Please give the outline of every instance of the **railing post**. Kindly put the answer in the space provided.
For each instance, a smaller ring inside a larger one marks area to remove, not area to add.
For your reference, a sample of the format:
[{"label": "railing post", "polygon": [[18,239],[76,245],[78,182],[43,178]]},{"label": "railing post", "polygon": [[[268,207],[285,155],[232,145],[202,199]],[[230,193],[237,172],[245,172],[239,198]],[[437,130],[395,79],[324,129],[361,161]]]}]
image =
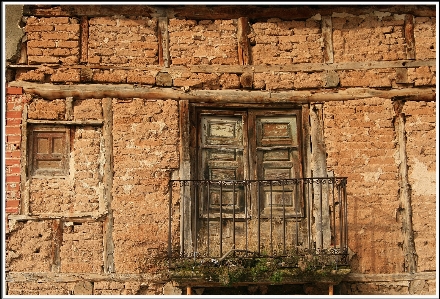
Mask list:
[{"label": "railing post", "polygon": [[344,210],[344,226],[345,230],[344,243],[344,248],[347,249],[348,249],[348,220],[347,209],[348,209],[347,205],[347,201],[346,184],[346,179],[344,179],[343,186],[342,185],[343,191]]},{"label": "railing post", "polygon": [[[235,218],[235,208],[236,192],[236,188],[235,181],[233,181],[233,200],[232,204],[233,210],[233,244],[233,248],[236,248],[236,232],[235,227],[236,229]],[[234,254],[235,256],[235,251]]]},{"label": "railing post", "polygon": [[207,252],[208,258],[210,255],[210,192],[211,182],[208,181],[207,184]]},{"label": "railing post", "polygon": [[180,254],[182,258],[184,255],[186,243],[185,236],[185,220],[186,222],[185,215],[185,205],[186,207],[185,200],[186,198],[185,193],[186,187],[186,183],[184,180],[183,183],[181,181],[180,184],[181,188],[182,186],[183,185],[183,193],[181,190],[181,196],[180,203],[181,201],[180,210],[181,223],[180,232],[180,244],[181,248],[180,249]]},{"label": "railing post", "polygon": [[249,194],[251,194],[249,190],[250,188],[250,186],[251,183],[249,181],[247,185],[243,180],[244,194],[244,209],[245,209],[244,213],[245,220],[244,218],[245,224],[245,242],[246,256],[248,253],[247,254],[248,249],[248,198]]},{"label": "railing post", "polygon": [[323,226],[323,195],[322,180],[320,180],[318,179],[317,181],[319,185],[319,208],[318,213],[319,223],[318,238],[319,242],[317,248],[322,249],[323,249],[324,242],[323,241],[324,237]]},{"label": "railing post", "polygon": [[270,184],[270,240],[271,256],[273,256],[273,182],[271,179]]},{"label": "railing post", "polygon": [[293,203],[295,206],[295,219],[296,237],[296,242],[295,247],[298,248],[299,242],[299,230],[298,215],[299,213],[298,208],[298,204],[297,200],[298,200],[295,195],[296,195],[298,190],[297,191],[298,185],[297,180],[296,180],[292,183],[294,183],[294,188],[293,186],[294,192],[294,198]]},{"label": "railing post", "polygon": [[171,233],[172,227],[172,196],[173,182],[171,179],[168,184],[169,199],[168,216],[168,253],[169,263],[171,262],[172,250],[172,231]]},{"label": "railing post", "polygon": [[257,199],[256,197],[257,205],[257,240],[258,250],[258,254],[259,256],[261,252],[260,249],[261,242],[260,241],[260,212],[261,214],[260,207],[260,181],[258,181],[256,182],[257,186]]},{"label": "railing post", "polygon": [[[282,191],[283,209],[283,254],[286,254],[286,218],[285,220],[286,213],[285,208],[286,210],[285,203],[285,180],[283,180],[282,183]],[[294,203],[294,200],[293,201]]]},{"label": "railing post", "polygon": [[[194,204],[193,213],[193,222],[191,227],[194,231],[192,232],[193,246],[193,253],[194,261],[196,258],[198,249],[197,226],[197,222],[198,214],[197,216],[198,210],[198,202],[199,192],[196,192],[193,197],[193,206]],[[190,193],[191,191],[191,185],[190,187]]]},{"label": "railing post", "polygon": [[223,222],[222,215],[222,206],[223,188],[223,181],[220,181],[220,217],[219,228],[220,238],[219,243],[220,249],[219,247],[220,253],[220,257],[223,255],[222,250],[223,233],[222,228],[222,220]]}]

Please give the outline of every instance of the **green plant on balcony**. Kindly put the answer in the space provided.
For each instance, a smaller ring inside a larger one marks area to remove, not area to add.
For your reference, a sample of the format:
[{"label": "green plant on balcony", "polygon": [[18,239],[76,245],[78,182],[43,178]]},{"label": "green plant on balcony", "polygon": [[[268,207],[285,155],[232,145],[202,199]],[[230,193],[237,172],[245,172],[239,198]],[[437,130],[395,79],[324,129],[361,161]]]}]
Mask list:
[{"label": "green plant on balcony", "polygon": [[170,271],[171,277],[176,281],[216,283],[227,286],[239,283],[265,282],[269,284],[274,284],[300,282],[310,282],[312,281],[336,284],[351,271],[348,266],[338,266],[335,257],[326,254],[316,253],[317,254],[296,255],[292,254],[284,256],[272,257],[263,256],[233,257],[226,257],[219,259],[190,259],[186,258],[174,259],[174,266]]}]

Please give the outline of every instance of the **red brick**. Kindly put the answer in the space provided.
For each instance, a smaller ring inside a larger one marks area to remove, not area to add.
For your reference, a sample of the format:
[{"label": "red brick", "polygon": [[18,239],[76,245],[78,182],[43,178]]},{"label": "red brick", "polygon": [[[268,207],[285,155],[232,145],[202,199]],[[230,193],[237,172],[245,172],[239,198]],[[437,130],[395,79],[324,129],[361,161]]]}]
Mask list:
[{"label": "red brick", "polygon": [[17,183],[20,182],[20,176],[16,175],[7,175],[6,178],[6,183],[10,183],[15,182]]},{"label": "red brick", "polygon": [[6,90],[6,94],[9,95],[16,94],[14,95],[19,95],[23,94],[23,88],[21,87],[7,87]]},{"label": "red brick", "polygon": [[6,151],[5,154],[5,158],[20,158],[21,156],[21,152],[18,150],[14,150],[16,151]]},{"label": "red brick", "polygon": [[15,135],[11,135],[13,136],[7,136],[7,143],[20,143],[21,141],[21,136]]},{"label": "red brick", "polygon": [[57,43],[57,47],[62,48],[71,48],[78,47],[78,41],[60,41]]},{"label": "red brick", "polygon": [[69,22],[69,17],[49,17],[45,18],[40,18],[38,24],[53,25],[64,24],[68,24]]},{"label": "red brick", "polygon": [[6,208],[18,208],[20,203],[20,201],[18,200],[7,200],[6,203]]},{"label": "red brick", "polygon": [[25,27],[25,31],[27,32],[46,31],[50,32],[54,30],[54,27],[51,25],[29,25]]},{"label": "red brick", "polygon": [[21,167],[11,167],[7,168],[7,173],[10,174],[20,174],[21,169],[19,168]]},{"label": "red brick", "polygon": [[20,163],[20,159],[5,159],[5,165],[8,166],[15,165],[19,165]]},{"label": "red brick", "polygon": [[18,213],[18,211],[19,213],[18,208],[6,208],[5,211],[7,213]]},{"label": "red brick", "polygon": [[6,127],[5,131],[6,135],[10,135],[9,134],[13,135],[13,134],[17,135],[21,135],[21,128],[17,126],[12,126],[14,127]]},{"label": "red brick", "polygon": [[[58,63],[59,61],[59,57],[45,56],[28,56],[29,62],[30,63],[42,64],[45,63]],[[54,45],[51,47],[55,47],[55,43]],[[47,46],[50,47],[52,46]]]},{"label": "red brick", "polygon": [[21,112],[23,108],[22,102],[18,103],[15,101],[9,100],[11,101],[7,101],[6,111],[14,111]]},{"label": "red brick", "polygon": [[20,95],[7,95],[6,100],[6,102],[11,103],[13,103],[19,107],[21,107],[22,104],[25,98],[24,96]]},{"label": "red brick", "polygon": [[6,126],[13,126],[20,125],[21,123],[21,119],[17,118],[10,118],[6,119]]},{"label": "red brick", "polygon": [[6,191],[20,191],[20,185],[16,183],[7,183],[6,186]]},{"label": "red brick", "polygon": [[6,196],[5,198],[9,200],[20,200],[20,190],[12,190],[10,191],[6,191]]},{"label": "red brick", "polygon": [[10,111],[6,112],[6,119],[14,118],[18,118],[21,119],[22,117],[22,111]]}]

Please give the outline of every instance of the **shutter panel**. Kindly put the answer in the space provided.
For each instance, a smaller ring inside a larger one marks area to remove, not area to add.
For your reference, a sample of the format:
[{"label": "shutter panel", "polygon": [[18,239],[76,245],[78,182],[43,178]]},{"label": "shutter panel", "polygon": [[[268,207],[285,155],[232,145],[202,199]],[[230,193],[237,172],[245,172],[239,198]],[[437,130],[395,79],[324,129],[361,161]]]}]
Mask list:
[{"label": "shutter panel", "polygon": [[[279,180],[299,178],[301,173],[299,153],[297,123],[297,118],[296,114],[283,115],[267,113],[264,115],[255,114],[256,142],[256,171],[258,180]],[[260,206],[262,207],[263,215],[271,213],[278,214],[282,212],[284,206],[288,215],[297,215],[300,211],[301,202],[299,186],[292,184],[285,184],[282,181],[271,184],[264,184],[260,190]]]},{"label": "shutter panel", "polygon": [[[244,179],[244,158],[243,115],[201,115],[201,144],[200,148],[201,156],[202,173],[199,175],[200,179],[214,181],[220,180],[225,181],[240,180]],[[206,213],[209,206],[209,213],[216,213],[220,212],[220,205],[223,213],[231,213],[234,208],[236,213],[243,209],[243,187],[231,183],[221,185],[213,183],[208,186],[203,186],[201,194],[201,203],[202,213]]]},{"label": "shutter panel", "polygon": [[64,128],[37,128],[32,131],[33,136],[32,140],[33,144],[33,158],[32,164],[33,174],[50,175],[67,175],[68,173],[67,163],[68,145],[68,140],[69,136],[67,133],[67,129],[63,127]]}]

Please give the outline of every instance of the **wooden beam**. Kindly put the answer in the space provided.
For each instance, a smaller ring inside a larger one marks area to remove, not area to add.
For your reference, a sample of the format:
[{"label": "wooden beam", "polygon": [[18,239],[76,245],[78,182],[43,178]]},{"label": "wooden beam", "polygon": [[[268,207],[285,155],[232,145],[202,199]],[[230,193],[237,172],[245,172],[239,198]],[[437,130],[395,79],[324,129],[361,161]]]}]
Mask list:
[{"label": "wooden beam", "polygon": [[[289,65],[195,65],[166,67],[158,65],[152,65],[144,67],[116,66],[100,66],[74,65],[68,67],[74,69],[127,70],[142,70],[156,72],[179,72],[187,71],[195,73],[247,73],[284,72],[307,72],[326,71],[349,70],[388,69],[386,68],[412,68],[426,66],[436,66],[436,59],[420,60],[416,61],[412,60],[384,61],[353,62],[341,63],[301,63]],[[64,66],[58,64],[38,65],[14,65],[7,65],[8,68],[23,69],[29,69],[48,68],[57,69]]]},{"label": "wooden beam", "polygon": [[85,15],[81,17],[80,26],[80,52],[81,50],[80,57],[80,62],[83,63],[87,63],[88,59],[88,50],[89,44],[88,46],[89,34],[89,26],[88,19]]},{"label": "wooden beam", "polygon": [[361,70],[395,68],[411,68],[425,66],[436,66],[436,62],[435,58],[430,60],[422,61],[405,60],[395,61],[376,61],[358,62],[336,63],[303,63],[287,65],[251,65],[247,66],[231,65],[194,65],[188,66],[191,72],[198,73],[214,73],[218,72],[223,73],[237,73],[252,72],[256,73],[275,72],[307,72],[326,71],[349,70]]},{"label": "wooden beam", "polygon": [[391,89],[387,90],[368,88],[325,89],[317,90],[295,90],[274,92],[268,91],[221,90],[191,90],[186,92],[180,89],[166,88],[139,87],[126,84],[113,85],[99,84],[58,85],[50,84],[43,84],[21,81],[10,82],[9,86],[13,86],[22,87],[26,93],[37,95],[49,100],[71,97],[75,99],[80,99],[103,98],[107,97],[123,99],[128,98],[159,99],[187,100],[192,102],[243,103],[290,103],[294,102],[298,103],[354,100],[375,97],[391,99],[397,99],[417,101],[436,101],[436,88],[413,88]]},{"label": "wooden beam", "polygon": [[406,45],[407,59],[415,59],[416,57],[415,48],[414,27],[414,18],[411,14],[407,14],[405,15],[404,24],[404,34]]},{"label": "wooden beam", "polygon": [[160,17],[158,21],[158,47],[159,65],[168,68],[170,65],[169,42],[168,25],[168,18],[164,17]]},{"label": "wooden beam", "polygon": [[249,65],[250,63],[250,45],[248,35],[250,30],[249,26],[249,22],[248,18],[244,17],[242,17],[238,19],[237,29],[238,43],[238,53],[239,65]]},{"label": "wooden beam", "polygon": [[112,98],[103,98],[102,103],[103,114],[104,120],[104,124],[102,133],[102,137],[104,141],[104,152],[105,158],[103,182],[104,188],[102,201],[100,201],[100,212],[103,214],[107,213],[106,217],[103,223],[104,247],[104,273],[115,273],[113,232],[114,220],[112,206],[112,200],[113,172],[113,111]]},{"label": "wooden beam", "polygon": [[397,68],[396,71],[396,83],[399,84],[410,84],[410,82],[408,82],[408,69],[404,68]]},{"label": "wooden beam", "polygon": [[24,5],[23,15],[39,17],[66,16],[74,17],[81,16],[86,16],[90,17],[124,15],[151,17],[163,17],[200,20],[211,19],[236,19],[245,16],[254,21],[266,20],[270,18],[279,18],[283,20],[293,20],[297,19],[302,20],[310,18],[318,14],[331,16],[334,13],[342,13],[354,15],[361,15],[368,14],[372,11],[388,12],[394,14],[404,14],[409,13],[415,16],[436,17],[436,5],[339,5],[335,6],[331,5],[235,5],[173,5],[172,6],[124,5]]},{"label": "wooden beam", "polygon": [[[310,163],[311,173],[312,177],[327,177],[327,170],[326,151],[324,139],[324,109],[323,104],[319,103],[311,104],[309,119],[310,117],[310,147],[311,145]],[[316,248],[329,248],[331,241],[331,231],[329,219],[328,217],[321,217],[321,221],[316,221],[315,225],[316,233]],[[312,201],[313,203],[311,208],[313,211],[313,215],[329,215],[329,193],[323,188],[321,195],[316,191],[312,191],[313,197]]]},{"label": "wooden beam", "polygon": [[21,136],[21,144],[20,149],[21,156],[20,167],[20,173],[21,179],[20,184],[22,195],[20,206],[20,214],[25,215],[29,215],[30,211],[29,205],[30,197],[30,178],[28,174],[28,165],[29,161],[27,152],[28,146],[28,130],[27,121],[28,109],[28,105],[24,105],[22,113]]},{"label": "wooden beam", "polygon": [[101,120],[92,120],[76,121],[70,120],[72,121],[60,120],[39,120],[29,119],[28,118],[27,123],[36,124],[56,125],[103,125],[103,121]]},{"label": "wooden beam", "polygon": [[74,115],[73,104],[73,97],[67,97],[65,102],[66,108],[65,107],[66,112],[65,113],[65,118],[68,122],[69,121],[73,120]]},{"label": "wooden beam", "polygon": [[324,62],[327,63],[333,63],[333,53],[332,32],[332,20],[331,16],[323,16],[321,22],[322,34],[324,46]]},{"label": "wooden beam", "polygon": [[[38,281],[43,283],[46,282],[64,282],[87,281],[114,281],[125,282],[128,280],[147,281],[155,281],[163,283],[167,282],[167,280],[162,280],[160,274],[142,273],[135,274],[125,273],[112,273],[112,276],[105,273],[100,274],[94,273],[63,273],[63,274],[51,272],[35,272],[31,273],[27,272],[7,272],[5,276],[5,282],[17,282]],[[342,281],[347,282],[384,282],[403,281],[426,280],[436,280],[436,271],[432,271],[430,272],[421,272],[412,274],[406,273],[378,274],[349,273]],[[306,279],[303,283],[307,283]]]},{"label": "wooden beam", "polygon": [[150,17],[156,12],[156,9],[151,6],[141,5],[60,5],[56,6],[52,5],[24,5],[23,10],[23,15],[41,17],[70,16],[68,17],[81,16],[94,17],[105,16],[126,15]]},{"label": "wooden beam", "polygon": [[51,262],[52,260],[51,268],[52,272],[60,272],[61,264],[60,249],[63,242],[63,230],[64,222],[63,222],[58,219],[54,219],[53,221],[52,219],[52,234],[53,234],[51,242]]},{"label": "wooden beam", "polygon": [[404,101],[395,101],[394,106],[395,114],[393,123],[396,136],[400,162],[399,165],[399,182],[400,189],[398,195],[400,202],[398,215],[401,225],[403,242],[402,247],[404,256],[404,262],[403,266],[405,271],[411,273],[415,273],[417,270],[417,253],[414,238],[414,234],[412,218],[411,189],[408,172],[408,162],[405,120],[406,116],[402,112],[404,105]]},{"label": "wooden beam", "polygon": [[436,280],[436,271],[431,271],[429,272],[405,273],[378,274],[370,274],[354,273],[350,273],[341,281],[350,282],[378,282],[401,281],[425,280]]}]

